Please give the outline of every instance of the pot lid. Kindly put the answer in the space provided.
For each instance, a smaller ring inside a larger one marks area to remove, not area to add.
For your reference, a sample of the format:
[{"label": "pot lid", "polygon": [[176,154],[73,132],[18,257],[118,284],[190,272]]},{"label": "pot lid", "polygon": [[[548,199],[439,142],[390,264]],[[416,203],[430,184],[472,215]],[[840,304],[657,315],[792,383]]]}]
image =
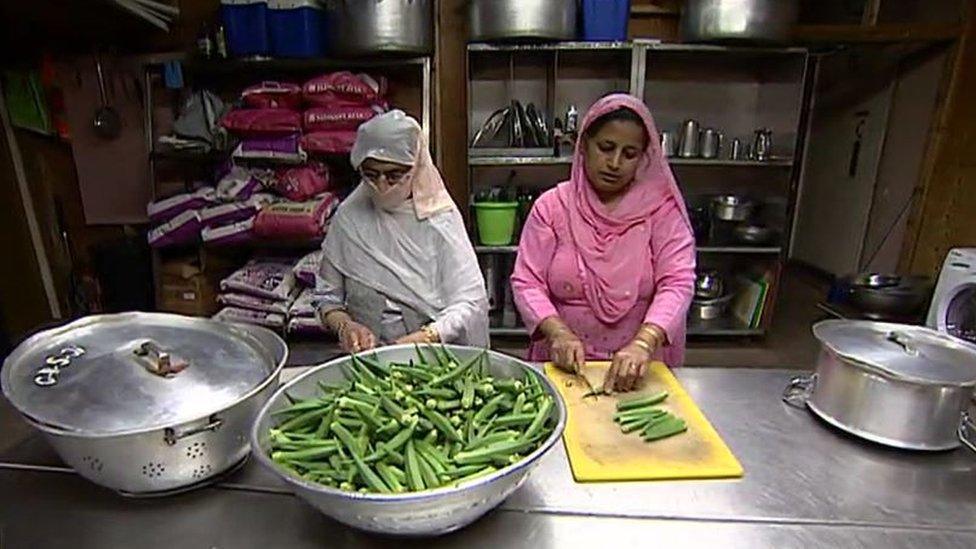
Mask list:
[{"label": "pot lid", "polygon": [[89,317],[34,335],[22,343],[5,359],[2,375],[3,393],[20,412],[46,426],[87,435],[114,435],[161,428],[203,418],[229,407],[258,389],[276,374],[287,353],[284,342],[272,332],[263,329],[223,323],[207,319],[155,313],[125,313]]},{"label": "pot lid", "polygon": [[940,332],[924,327],[891,323],[851,320],[827,320],[813,326],[813,332],[819,341],[842,357],[879,370],[888,375],[905,380],[930,384],[953,385],[976,385],[976,347]]}]

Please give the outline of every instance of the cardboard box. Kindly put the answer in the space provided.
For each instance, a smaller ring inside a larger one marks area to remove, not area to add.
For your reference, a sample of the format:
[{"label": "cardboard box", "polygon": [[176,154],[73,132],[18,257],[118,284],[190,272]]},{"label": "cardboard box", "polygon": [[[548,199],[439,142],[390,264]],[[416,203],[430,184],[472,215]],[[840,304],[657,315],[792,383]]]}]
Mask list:
[{"label": "cardboard box", "polygon": [[162,311],[195,316],[211,316],[218,310],[217,297],[219,282],[224,275],[225,268],[207,269],[207,262],[201,258],[201,254],[194,254],[186,256],[166,259],[160,265],[159,287],[157,289],[157,308]]}]

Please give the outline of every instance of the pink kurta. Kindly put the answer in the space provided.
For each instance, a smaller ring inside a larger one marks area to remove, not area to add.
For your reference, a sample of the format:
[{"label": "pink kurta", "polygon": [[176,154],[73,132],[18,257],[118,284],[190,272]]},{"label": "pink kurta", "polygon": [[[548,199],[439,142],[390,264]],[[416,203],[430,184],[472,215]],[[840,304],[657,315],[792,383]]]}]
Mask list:
[{"label": "pink kurta", "polygon": [[516,305],[532,337],[529,360],[549,360],[549,348],[536,329],[543,320],[557,314],[584,343],[587,359],[604,360],[632,340],[641,323],[654,323],[665,330],[669,343],[653,357],[673,367],[682,365],[684,360],[686,315],[693,295],[696,256],[693,236],[674,198],[670,198],[637,229],[647,234],[646,243],[650,251],[641,267],[632,271],[639,273],[638,298],[633,308],[614,324],[607,324],[598,319],[586,298],[579,273],[575,244],[570,234],[567,211],[555,188],[538,198],[523,230],[511,282]]}]

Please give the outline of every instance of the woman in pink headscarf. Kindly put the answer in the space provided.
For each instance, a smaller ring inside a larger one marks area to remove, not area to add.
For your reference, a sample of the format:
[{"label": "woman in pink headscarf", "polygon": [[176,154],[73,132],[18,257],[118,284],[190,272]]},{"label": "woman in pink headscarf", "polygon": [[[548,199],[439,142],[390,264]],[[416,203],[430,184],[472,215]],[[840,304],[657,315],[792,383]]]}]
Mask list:
[{"label": "woman in pink headscarf", "polygon": [[694,239],[684,202],[659,144],[659,136],[649,110],[640,100],[625,94],[606,96],[593,105],[584,119],[575,152],[570,179],[539,197],[525,224],[511,281],[516,304],[531,334],[530,360],[550,360],[564,369],[577,370],[586,359],[613,361],[603,385],[607,391],[635,389],[653,358],[674,367],[683,364],[686,314],[693,295],[695,272]]}]

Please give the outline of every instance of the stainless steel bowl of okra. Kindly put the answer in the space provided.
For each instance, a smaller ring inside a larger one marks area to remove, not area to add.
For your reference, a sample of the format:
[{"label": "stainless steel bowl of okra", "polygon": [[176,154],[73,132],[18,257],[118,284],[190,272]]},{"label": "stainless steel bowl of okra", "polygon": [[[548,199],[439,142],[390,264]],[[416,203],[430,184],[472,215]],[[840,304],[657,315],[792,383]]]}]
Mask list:
[{"label": "stainless steel bowl of okra", "polygon": [[331,518],[365,531],[404,536],[426,536],[446,533],[466,526],[497,506],[523,483],[536,464],[560,439],[566,422],[566,406],[549,379],[522,360],[488,350],[449,345],[414,346],[400,345],[335,360],[310,370],[278,389],[258,415],[250,436],[258,461],[284,480],[296,494]]}]

